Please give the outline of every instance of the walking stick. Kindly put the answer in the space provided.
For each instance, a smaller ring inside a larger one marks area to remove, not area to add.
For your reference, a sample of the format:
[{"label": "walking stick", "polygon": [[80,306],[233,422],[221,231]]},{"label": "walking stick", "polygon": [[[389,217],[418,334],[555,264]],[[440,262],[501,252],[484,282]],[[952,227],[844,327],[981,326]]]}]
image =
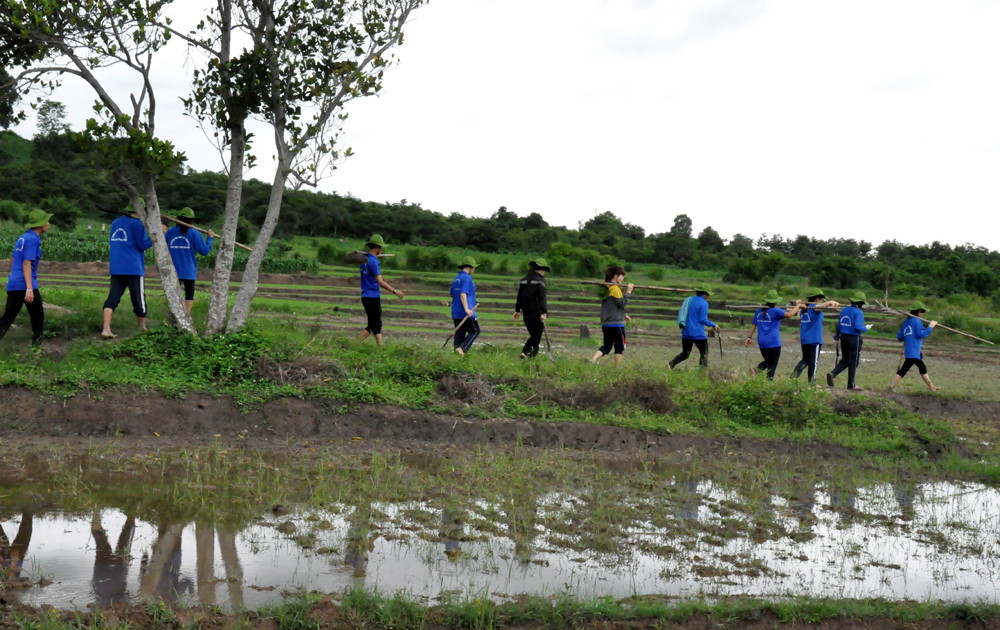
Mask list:
[{"label": "walking stick", "polygon": [[[205,230],[185,222],[169,216],[161,214],[161,217],[168,220],[190,229],[193,229],[204,234],[208,234],[208,231]],[[235,246],[242,248],[248,251],[252,251],[252,248],[243,244],[236,242]]]},{"label": "walking stick", "polygon": [[723,350],[723,346],[721,337],[721,333],[717,333],[720,351],[720,360],[724,357]]},{"label": "walking stick", "polygon": [[[469,318],[467,314],[453,331],[446,339],[442,347],[443,350],[454,336],[457,332],[464,324]],[[474,311],[478,308],[479,304],[478,304],[471,309]]]},{"label": "walking stick", "polygon": [[[694,293],[697,292],[693,289],[674,288],[645,285],[634,285],[634,288],[667,291],[689,293]],[[624,286],[619,284],[607,282],[585,280],[581,280],[580,284],[587,284],[609,286]]]}]

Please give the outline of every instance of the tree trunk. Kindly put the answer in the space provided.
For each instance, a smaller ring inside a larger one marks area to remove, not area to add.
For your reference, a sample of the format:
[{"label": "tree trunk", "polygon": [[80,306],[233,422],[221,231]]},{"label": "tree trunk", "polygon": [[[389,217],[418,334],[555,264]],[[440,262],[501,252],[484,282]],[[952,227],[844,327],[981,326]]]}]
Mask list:
[{"label": "tree trunk", "polygon": [[243,277],[228,323],[227,332],[233,332],[242,328],[247,322],[250,306],[258,288],[259,269],[279,218],[284,190],[291,162],[286,152],[279,146],[278,154],[284,156],[279,161],[273,180],[266,216],[250,255]]},{"label": "tree trunk", "polygon": [[241,201],[245,147],[245,131],[242,121],[233,131],[230,147],[230,160],[225,213],[220,242],[211,288],[211,294],[206,331],[207,335],[221,333],[225,326],[228,307],[229,284],[233,265],[236,237]]},{"label": "tree trunk", "polygon": [[134,207],[139,207],[139,214],[150,237],[153,242],[153,249],[162,284],[170,312],[178,326],[193,334],[197,334],[193,321],[186,309],[178,279],[163,231],[162,222],[154,181],[152,177],[146,177],[144,183],[146,208],[142,210],[141,203],[137,206],[133,202]]}]

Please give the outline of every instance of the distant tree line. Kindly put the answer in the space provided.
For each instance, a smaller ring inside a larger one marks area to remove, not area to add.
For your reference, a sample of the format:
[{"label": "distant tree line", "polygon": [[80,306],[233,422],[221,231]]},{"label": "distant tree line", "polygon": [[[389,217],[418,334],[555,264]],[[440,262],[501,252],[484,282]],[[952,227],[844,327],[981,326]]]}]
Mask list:
[{"label": "distant tree line", "polygon": [[[461,247],[499,254],[544,253],[558,274],[595,275],[608,263],[641,263],[721,272],[727,281],[752,284],[765,283],[780,275],[808,277],[810,282],[830,290],[853,288],[867,283],[880,290],[888,283],[897,297],[929,291],[942,296],[961,292],[997,297],[1000,253],[972,245],[954,247],[937,242],[919,247],[889,240],[877,246],[852,239],[819,239],[800,235],[794,238],[763,235],[755,240],[739,233],[727,242],[710,226],[694,234],[690,217],[679,213],[669,231],[649,234],[641,227],[622,221],[611,212],[597,214],[574,229],[551,225],[537,212],[521,217],[503,206],[486,219],[455,214],[443,215],[407,201],[378,203],[332,193],[290,190],[286,192],[276,236],[283,238],[295,235],[358,238],[379,232],[392,243],[427,246]],[[56,211],[64,226],[82,217],[107,220],[128,202],[123,193],[91,165],[91,156],[81,150],[55,115],[31,142],[8,132],[0,132],[0,188],[3,198]],[[224,211],[227,178],[222,174],[178,168],[162,177],[158,187],[162,207],[170,210],[190,206],[206,223],[213,223]],[[243,192],[243,217],[238,238],[252,240],[251,224],[260,224],[267,207],[270,184],[246,179]],[[0,219],[18,219],[4,214],[4,205],[0,201]]]}]

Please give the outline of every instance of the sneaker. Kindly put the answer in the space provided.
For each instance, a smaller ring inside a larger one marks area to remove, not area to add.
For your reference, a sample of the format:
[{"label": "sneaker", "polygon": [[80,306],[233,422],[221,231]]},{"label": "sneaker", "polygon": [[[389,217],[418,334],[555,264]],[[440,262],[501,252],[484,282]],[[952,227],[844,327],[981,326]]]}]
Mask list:
[{"label": "sneaker", "polygon": [[829,387],[834,387],[835,383],[834,379],[836,378],[834,376],[831,371],[831,373],[827,373],[826,378],[827,383]]}]

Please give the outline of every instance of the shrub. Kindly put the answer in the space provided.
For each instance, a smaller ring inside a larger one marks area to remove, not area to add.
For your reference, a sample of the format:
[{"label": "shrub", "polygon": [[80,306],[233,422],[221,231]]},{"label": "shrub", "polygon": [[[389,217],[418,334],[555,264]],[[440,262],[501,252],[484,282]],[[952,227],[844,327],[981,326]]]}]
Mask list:
[{"label": "shrub", "polygon": [[648,277],[655,281],[661,281],[665,276],[665,271],[662,267],[656,266],[648,269],[646,273]]}]

